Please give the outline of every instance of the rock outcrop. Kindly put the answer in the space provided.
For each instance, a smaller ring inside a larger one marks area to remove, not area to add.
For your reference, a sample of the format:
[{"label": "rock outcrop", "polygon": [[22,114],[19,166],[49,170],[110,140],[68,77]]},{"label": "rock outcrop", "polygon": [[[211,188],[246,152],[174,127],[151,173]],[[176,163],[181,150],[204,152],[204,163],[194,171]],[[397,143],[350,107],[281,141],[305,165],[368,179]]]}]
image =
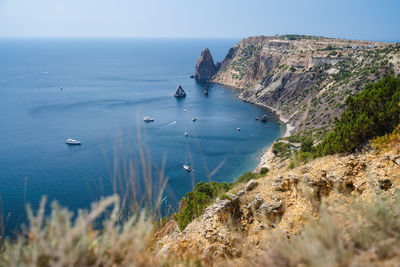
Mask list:
[{"label": "rock outcrop", "polygon": [[197,62],[195,70],[194,78],[198,80],[209,80],[214,76],[218,69],[217,65],[214,64],[214,61],[210,52],[208,48],[205,48],[202,52],[200,57]]},{"label": "rock outcrop", "polygon": [[176,97],[186,97],[186,93],[183,89],[181,85],[178,85],[176,92],[174,95]]},{"label": "rock outcrop", "polygon": [[241,266],[242,255],[249,257],[260,255],[265,247],[266,243],[277,233],[283,233],[285,237],[289,239],[302,231],[307,218],[315,218],[319,216],[320,207],[329,203],[337,203],[335,207],[328,209],[345,208],[349,200],[356,198],[367,201],[375,197],[378,191],[388,197],[393,195],[396,188],[400,183],[400,157],[396,149],[387,152],[367,151],[362,153],[343,156],[336,155],[317,159],[305,165],[292,170],[282,169],[274,169],[264,178],[252,180],[233,189],[237,194],[228,193],[229,199],[217,199],[213,205],[209,206],[201,216],[190,223],[185,230],[180,232],[176,225],[175,230],[158,240],[157,250],[160,256],[167,256],[176,253],[200,256],[205,259],[214,258],[229,258],[236,266]]}]

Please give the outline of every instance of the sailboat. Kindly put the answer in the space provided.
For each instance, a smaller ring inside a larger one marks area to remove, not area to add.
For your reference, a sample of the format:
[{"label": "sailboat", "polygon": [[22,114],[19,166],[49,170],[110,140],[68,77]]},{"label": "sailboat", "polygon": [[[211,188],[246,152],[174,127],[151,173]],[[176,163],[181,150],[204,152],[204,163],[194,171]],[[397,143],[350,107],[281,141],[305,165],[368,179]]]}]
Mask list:
[{"label": "sailboat", "polygon": [[186,155],[186,162],[183,166],[184,169],[188,172],[192,171],[191,167],[188,165],[187,157],[187,153]]}]

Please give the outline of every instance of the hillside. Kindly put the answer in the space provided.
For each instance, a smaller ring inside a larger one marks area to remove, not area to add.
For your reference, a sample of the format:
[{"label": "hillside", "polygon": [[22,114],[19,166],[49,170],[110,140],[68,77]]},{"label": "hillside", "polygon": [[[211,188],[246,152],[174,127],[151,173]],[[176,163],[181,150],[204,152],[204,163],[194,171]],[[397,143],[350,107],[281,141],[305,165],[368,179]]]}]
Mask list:
[{"label": "hillside", "polygon": [[300,266],[361,266],[368,265],[377,266],[394,264],[400,260],[400,252],[397,248],[400,243],[400,190],[400,155],[400,76],[389,75],[375,83],[366,85],[362,91],[347,99],[345,109],[333,124],[333,130],[319,143],[313,145],[312,138],[303,139],[299,148],[293,148],[288,141],[275,143],[270,150],[274,156],[268,160],[268,168],[261,168],[258,173],[246,173],[230,184],[212,182],[208,184],[200,183],[181,200],[179,212],[163,227],[163,234],[158,235],[157,251],[160,256],[176,255],[189,258],[193,257],[223,265],[221,259],[230,261],[235,265]]},{"label": "hillside", "polygon": [[[295,263],[308,262],[307,266],[317,266],[324,261],[324,266],[335,266],[340,261],[344,266],[353,265],[362,265],[377,266],[383,263],[392,264],[400,261],[400,254],[394,246],[399,245],[398,229],[392,232],[392,225],[384,218],[379,218],[371,233],[372,237],[357,232],[362,231],[366,224],[362,217],[368,220],[377,216],[390,216],[390,214],[379,214],[385,211],[379,209],[377,200],[383,198],[395,201],[394,211],[396,215],[400,207],[397,200],[400,181],[400,160],[398,142],[386,150],[370,150],[345,156],[334,155],[321,158],[298,168],[289,171],[284,168],[277,168],[264,177],[240,184],[230,191],[229,198],[216,200],[201,216],[193,221],[182,231],[170,225],[169,234],[164,236],[156,245],[159,257],[167,257],[171,255],[200,258],[204,261],[211,260],[216,262],[220,259],[231,261],[233,265],[247,266],[254,265],[291,266]],[[356,227],[356,236],[348,236],[347,228]],[[298,241],[298,247],[291,247],[290,252],[280,251],[281,246],[296,246]],[[380,234],[380,227],[386,228],[388,234]],[[393,217],[390,222],[399,224],[398,217]],[[359,238],[360,245],[354,244],[352,238]],[[364,208],[368,214],[356,214]],[[357,210],[356,205],[361,205]]]},{"label": "hillside", "polygon": [[295,127],[292,133],[311,131],[315,133],[323,132],[331,126],[334,118],[340,114],[344,107],[344,102],[347,97],[360,91],[366,83],[376,81],[389,73],[400,74],[400,46],[397,44],[377,42],[358,41],[309,36],[287,35],[285,36],[261,37],[252,37],[244,39],[231,48],[222,62],[215,64],[218,70],[209,81],[239,88],[241,90],[239,97],[243,100],[269,107],[280,115],[282,119]]}]

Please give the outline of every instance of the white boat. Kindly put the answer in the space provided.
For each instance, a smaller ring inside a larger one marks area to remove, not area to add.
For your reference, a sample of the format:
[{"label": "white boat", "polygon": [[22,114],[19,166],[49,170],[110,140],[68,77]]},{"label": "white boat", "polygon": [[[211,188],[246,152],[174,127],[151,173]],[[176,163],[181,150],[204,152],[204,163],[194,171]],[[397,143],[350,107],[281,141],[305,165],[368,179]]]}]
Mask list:
[{"label": "white boat", "polygon": [[184,169],[188,172],[192,171],[191,167],[188,165],[187,154],[186,155],[186,162],[183,166]]},{"label": "white boat", "polygon": [[66,144],[71,145],[81,145],[81,142],[77,140],[71,139],[73,138],[69,138],[66,140]]},{"label": "white boat", "polygon": [[184,135],[187,136],[188,136],[188,132],[184,132]]},{"label": "white boat", "polygon": [[240,130],[240,128],[237,128],[238,133]]},{"label": "white boat", "polygon": [[190,172],[192,170],[190,166],[186,165],[183,165],[183,167],[186,171]]},{"label": "white boat", "polygon": [[196,121],[197,119],[198,118],[194,117],[193,116],[192,121]]},{"label": "white boat", "polygon": [[154,120],[154,118],[148,117],[144,117],[143,121],[144,119],[144,122],[153,122]]},{"label": "white boat", "polygon": [[183,112],[186,112],[186,109],[183,109]]}]

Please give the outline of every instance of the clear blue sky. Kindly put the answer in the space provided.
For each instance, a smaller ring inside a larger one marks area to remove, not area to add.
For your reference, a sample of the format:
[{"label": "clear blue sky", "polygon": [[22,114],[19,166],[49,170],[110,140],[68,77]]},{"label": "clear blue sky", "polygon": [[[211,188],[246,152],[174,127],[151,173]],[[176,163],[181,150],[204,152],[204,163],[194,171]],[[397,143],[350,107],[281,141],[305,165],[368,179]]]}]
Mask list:
[{"label": "clear blue sky", "polygon": [[318,35],[356,39],[396,41],[400,40],[400,0],[340,0],[336,1],[320,0],[162,0],[6,0],[0,0],[0,37],[245,37],[255,35],[271,35],[288,33]]}]

